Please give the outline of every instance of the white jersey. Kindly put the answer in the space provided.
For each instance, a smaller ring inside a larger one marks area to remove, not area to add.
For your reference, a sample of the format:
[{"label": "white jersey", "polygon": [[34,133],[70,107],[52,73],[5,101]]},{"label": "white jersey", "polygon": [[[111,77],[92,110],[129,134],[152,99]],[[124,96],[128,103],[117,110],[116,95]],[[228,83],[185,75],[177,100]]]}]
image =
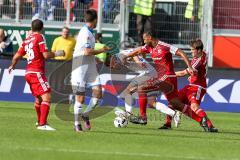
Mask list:
[{"label": "white jersey", "polygon": [[[146,72],[144,73],[148,72],[147,73],[153,72],[155,73],[156,71],[154,67],[147,61],[142,57],[138,55],[137,57],[141,63],[142,64],[135,63],[137,62],[132,62],[127,65],[126,67],[127,67],[132,70],[138,72]],[[130,49],[128,50],[124,50],[119,53],[119,57],[122,62],[122,58],[132,52],[135,49]]]},{"label": "white jersey", "polygon": [[72,65],[71,81],[73,88],[74,93],[83,92],[85,91],[85,87],[90,86],[92,87],[100,85],[100,81],[98,72],[96,67],[96,63],[95,56],[93,55],[84,55],[84,50],[85,48],[89,48],[94,49],[95,45],[95,38],[93,34],[93,30],[89,28],[89,27],[85,25],[81,29],[78,35],[76,44],[73,56]]},{"label": "white jersey", "polygon": [[[140,56],[136,56],[140,62],[136,63],[137,62],[132,62],[125,66],[129,69],[138,73],[140,74],[138,75],[131,80],[131,84],[134,85],[141,85],[145,83],[149,80],[157,77],[157,72],[153,66],[142,57]],[[131,50],[124,50],[120,52],[118,56],[121,62],[122,60],[123,62],[123,57],[124,57],[129,54],[129,53],[133,51],[133,49],[129,49]]]},{"label": "white jersey", "polygon": [[[95,38],[93,34],[93,30],[88,27],[89,26],[84,25],[79,32],[73,55],[73,57],[84,56],[84,50],[85,48],[89,48],[94,49],[95,45]],[[91,63],[95,62],[95,57],[94,55],[90,55],[90,57],[88,54],[87,59],[87,60],[91,60],[88,62]]]}]

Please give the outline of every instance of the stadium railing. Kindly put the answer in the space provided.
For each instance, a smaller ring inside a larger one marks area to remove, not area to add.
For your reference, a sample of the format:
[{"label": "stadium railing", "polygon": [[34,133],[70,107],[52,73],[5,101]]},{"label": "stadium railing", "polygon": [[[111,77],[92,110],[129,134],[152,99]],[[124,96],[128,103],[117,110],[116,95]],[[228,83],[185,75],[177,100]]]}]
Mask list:
[{"label": "stadium railing", "polygon": [[8,1],[2,0],[2,4],[0,1],[0,21],[3,22],[3,21],[14,22],[12,21],[21,22],[30,21],[35,18],[39,18],[46,21],[50,22],[62,22],[68,24],[78,22],[84,22],[83,18],[85,10],[92,8],[97,10],[101,9],[103,17],[102,22],[103,23],[113,24],[116,17],[120,12],[120,4],[118,0],[101,0],[102,7],[98,7],[100,0],[84,0],[80,1],[68,0],[54,0],[50,1],[46,0],[42,0],[38,4],[36,0],[10,0]]},{"label": "stadium railing", "polygon": [[[93,8],[98,10],[101,14],[100,21],[97,30],[100,33],[103,27],[108,30],[118,29],[120,33],[120,38],[119,42],[128,41],[130,36],[133,42],[137,42],[136,27],[136,15],[129,13],[129,6],[128,1],[110,0],[94,0],[90,4],[90,0],[86,0],[76,3],[71,0],[52,0],[52,3],[47,3],[47,0],[42,0],[42,2],[46,1],[44,14],[41,16],[45,21],[45,26],[50,26],[51,28],[66,25],[73,28],[77,28],[83,24],[83,13],[88,8]],[[163,41],[179,46],[189,54],[188,45],[190,40],[197,37],[201,37],[200,26],[200,22],[189,22],[184,16],[185,11],[188,0],[156,0],[156,13],[153,18],[153,25],[156,26],[157,36]],[[7,1],[2,1],[5,3],[0,4],[1,10],[0,24],[4,24],[24,26],[29,25],[32,19],[41,9],[38,8],[39,4],[36,4],[35,0],[28,0],[24,1],[20,0],[11,0]],[[180,60],[176,56],[174,60]]]}]

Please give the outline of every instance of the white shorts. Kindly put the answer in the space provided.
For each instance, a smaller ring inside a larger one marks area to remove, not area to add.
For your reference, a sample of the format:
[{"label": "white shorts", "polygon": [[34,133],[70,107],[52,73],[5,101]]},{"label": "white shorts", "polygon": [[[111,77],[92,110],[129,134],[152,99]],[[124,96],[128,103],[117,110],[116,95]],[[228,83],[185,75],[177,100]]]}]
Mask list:
[{"label": "white shorts", "polygon": [[149,80],[157,76],[157,73],[154,71],[143,71],[141,72],[140,73],[140,74],[134,78],[132,80],[130,83],[132,85],[139,86],[145,83]]},{"label": "white shorts", "polygon": [[88,87],[94,88],[95,87],[101,85],[100,81],[100,77],[97,70],[96,63],[91,63],[93,64],[83,64],[79,66],[78,67],[74,66],[71,74],[71,81],[73,92],[74,94],[85,92],[85,88]]}]

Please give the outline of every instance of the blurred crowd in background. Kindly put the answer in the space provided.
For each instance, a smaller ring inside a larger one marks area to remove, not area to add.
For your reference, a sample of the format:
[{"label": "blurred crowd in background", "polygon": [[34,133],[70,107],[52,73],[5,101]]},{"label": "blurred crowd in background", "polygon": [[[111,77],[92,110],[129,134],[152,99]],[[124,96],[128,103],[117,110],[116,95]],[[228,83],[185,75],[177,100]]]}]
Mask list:
[{"label": "blurred crowd in background", "polygon": [[[54,21],[62,21],[66,20],[66,14],[68,4],[68,0],[20,0],[20,19],[34,19],[39,18],[43,20]],[[85,10],[91,8],[97,10],[98,10],[98,0],[70,0],[70,20],[73,22],[83,22],[83,14]],[[105,21],[105,23],[113,23],[114,19],[108,17],[110,16],[114,16],[114,17],[119,13],[119,9],[120,5],[119,6],[118,0],[103,0],[103,14]],[[16,7],[16,0],[0,0],[0,4],[1,16],[0,18],[5,19],[12,19],[15,17]],[[109,19],[112,19],[112,22],[109,22]],[[115,15],[111,14],[115,13]]]}]

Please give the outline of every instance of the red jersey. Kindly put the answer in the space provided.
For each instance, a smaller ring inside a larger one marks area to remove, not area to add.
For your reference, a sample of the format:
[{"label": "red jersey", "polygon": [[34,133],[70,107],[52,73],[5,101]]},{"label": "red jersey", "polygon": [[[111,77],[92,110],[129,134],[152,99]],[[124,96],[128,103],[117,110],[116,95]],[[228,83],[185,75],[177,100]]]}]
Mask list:
[{"label": "red jersey", "polygon": [[26,70],[26,74],[28,72],[37,72],[44,73],[45,71],[45,60],[43,56],[43,52],[48,52],[48,49],[46,45],[45,39],[43,35],[38,33],[33,33],[29,35],[23,42],[17,53],[23,56],[26,54],[27,54],[28,58],[27,57],[28,62]]},{"label": "red jersey", "polygon": [[190,84],[197,85],[201,86],[205,88],[207,87],[206,81],[207,67],[207,63],[206,54],[207,53],[203,52],[202,56],[198,57],[193,57],[192,61],[191,62],[192,67],[197,70],[197,73],[193,75],[191,75],[188,79],[190,83]]},{"label": "red jersey", "polygon": [[146,53],[150,53],[152,59],[154,63],[159,76],[159,78],[163,78],[163,76],[168,75],[175,75],[173,64],[172,55],[172,54],[176,55],[175,54],[177,51],[179,49],[169,44],[165,43],[161,41],[160,40],[155,48],[146,45],[141,48],[141,52]]}]

